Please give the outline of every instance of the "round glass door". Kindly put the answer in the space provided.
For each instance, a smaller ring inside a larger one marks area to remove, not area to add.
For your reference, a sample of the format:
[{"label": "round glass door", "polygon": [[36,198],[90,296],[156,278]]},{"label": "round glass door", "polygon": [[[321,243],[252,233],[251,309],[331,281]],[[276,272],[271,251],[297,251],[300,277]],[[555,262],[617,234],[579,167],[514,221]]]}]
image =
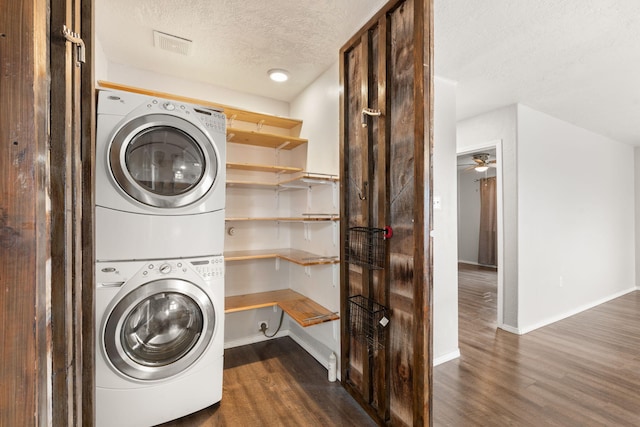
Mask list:
[{"label": "round glass door", "polygon": [[109,160],[112,173],[119,186],[130,196],[136,200],[147,205],[163,208],[173,208],[185,206],[196,201],[206,194],[215,182],[219,166],[219,160],[214,144],[206,134],[192,123],[179,117],[160,114],[151,114],[136,118],[130,121],[117,132],[110,147]]},{"label": "round glass door", "polygon": [[176,279],[165,279],[152,282],[139,287],[125,296],[114,308],[107,321],[104,332],[104,340],[106,353],[113,364],[118,370],[131,377],[146,380],[162,379],[181,372],[193,363],[206,350],[213,334],[215,323],[215,313],[211,301],[201,289],[190,282]]}]

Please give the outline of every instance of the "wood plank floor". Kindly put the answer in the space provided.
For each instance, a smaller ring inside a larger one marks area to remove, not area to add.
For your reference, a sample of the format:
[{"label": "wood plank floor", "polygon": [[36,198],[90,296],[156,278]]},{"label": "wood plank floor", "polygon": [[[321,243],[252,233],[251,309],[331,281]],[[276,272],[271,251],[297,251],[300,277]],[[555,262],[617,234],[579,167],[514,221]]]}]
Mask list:
[{"label": "wood plank floor", "polygon": [[189,416],[161,425],[165,427],[200,427],[227,426],[232,427],[285,426],[377,426],[338,382],[331,383],[327,379],[327,370],[290,338],[285,337],[256,344],[226,350],[223,387],[223,397],[220,403]]},{"label": "wood plank floor", "polygon": [[569,318],[521,336],[496,329],[496,291],[495,272],[462,265],[459,274],[459,336],[461,355],[459,359],[437,366],[434,370],[434,426],[640,426],[640,292],[636,291]]}]

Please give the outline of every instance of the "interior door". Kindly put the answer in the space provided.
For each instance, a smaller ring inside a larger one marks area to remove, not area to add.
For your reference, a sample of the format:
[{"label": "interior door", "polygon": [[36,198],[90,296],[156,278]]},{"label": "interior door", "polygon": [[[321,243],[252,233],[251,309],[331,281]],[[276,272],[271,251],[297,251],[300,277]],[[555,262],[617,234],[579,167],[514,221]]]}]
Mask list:
[{"label": "interior door", "polygon": [[[92,308],[93,276],[91,211],[92,163],[93,78],[91,71],[92,0],[0,0],[0,53],[4,70],[0,77],[0,165],[3,172],[0,184],[0,281],[3,291],[0,306],[3,327],[0,372],[0,425],[93,425],[93,339]],[[82,69],[74,65],[75,55],[62,33],[63,25],[86,35],[86,62]],[[84,297],[86,310],[79,303]]]},{"label": "interior door", "polygon": [[[350,314],[348,321],[342,322],[342,382],[351,393],[379,422],[389,425],[431,425],[431,367],[432,363],[431,332],[431,219],[432,73],[432,0],[392,0],[342,48],[340,54],[340,72],[343,95],[341,101],[341,241],[346,243],[341,247],[341,312]],[[373,249],[380,245],[385,251],[379,266],[354,260],[356,235],[362,228],[369,231],[366,246]],[[386,226],[388,238],[382,241],[377,236]],[[354,303],[356,297],[363,301],[362,308]],[[374,333],[373,341],[363,330]],[[365,316],[354,315],[364,309]]]},{"label": "interior door", "polygon": [[93,399],[94,391],[94,341],[93,296],[94,292],[93,211],[93,185],[95,94],[92,65],[93,0],[50,0],[50,43],[50,170],[51,236],[50,240],[51,260],[50,293],[52,384],[51,402],[54,425],[94,425]]}]

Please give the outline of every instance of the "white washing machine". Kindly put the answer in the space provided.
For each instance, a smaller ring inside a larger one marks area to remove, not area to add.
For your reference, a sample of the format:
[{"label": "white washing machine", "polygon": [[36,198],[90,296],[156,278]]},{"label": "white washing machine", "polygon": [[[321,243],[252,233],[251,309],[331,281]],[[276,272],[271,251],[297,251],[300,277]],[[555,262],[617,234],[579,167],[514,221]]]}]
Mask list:
[{"label": "white washing machine", "polygon": [[222,112],[210,108],[123,91],[100,90],[97,109],[95,198],[96,210],[96,259],[100,261],[187,257],[222,252],[224,229],[226,136],[226,118]]},{"label": "white washing machine", "polygon": [[97,427],[151,426],[181,417],[219,402],[222,398],[224,310],[224,261],[222,255],[198,258],[161,260],[150,262],[133,261],[123,262],[101,262],[96,264],[96,422]]}]

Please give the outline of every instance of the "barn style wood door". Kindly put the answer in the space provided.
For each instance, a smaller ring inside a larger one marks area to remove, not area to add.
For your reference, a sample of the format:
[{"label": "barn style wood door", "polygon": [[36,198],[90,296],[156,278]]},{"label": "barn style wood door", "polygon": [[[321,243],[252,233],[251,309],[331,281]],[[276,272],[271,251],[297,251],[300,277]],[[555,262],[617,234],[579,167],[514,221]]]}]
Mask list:
[{"label": "barn style wood door", "polygon": [[[3,331],[0,338],[0,426],[93,426],[93,275],[92,192],[94,98],[92,67],[93,0],[0,0],[0,55],[3,71],[0,75],[0,182],[0,280],[0,315]],[[85,66],[76,67],[76,49],[63,35],[64,25],[73,32],[86,35]]]},{"label": "barn style wood door", "polygon": [[[432,308],[432,260],[429,233],[431,226],[431,165],[433,92],[432,87],[432,0],[392,0],[342,48],[340,54],[340,75],[343,91],[341,102],[341,238],[341,309],[346,315],[342,324],[341,371],[343,385],[379,423],[396,426],[416,426],[431,425]],[[393,235],[382,242],[385,254],[380,270],[354,261],[354,227],[380,228],[392,227]],[[379,341],[368,342],[362,335],[363,325],[353,325],[357,321],[353,302],[349,298],[361,294],[374,312],[380,305],[387,308],[388,326],[381,325],[374,314],[372,328],[384,330]]]}]

